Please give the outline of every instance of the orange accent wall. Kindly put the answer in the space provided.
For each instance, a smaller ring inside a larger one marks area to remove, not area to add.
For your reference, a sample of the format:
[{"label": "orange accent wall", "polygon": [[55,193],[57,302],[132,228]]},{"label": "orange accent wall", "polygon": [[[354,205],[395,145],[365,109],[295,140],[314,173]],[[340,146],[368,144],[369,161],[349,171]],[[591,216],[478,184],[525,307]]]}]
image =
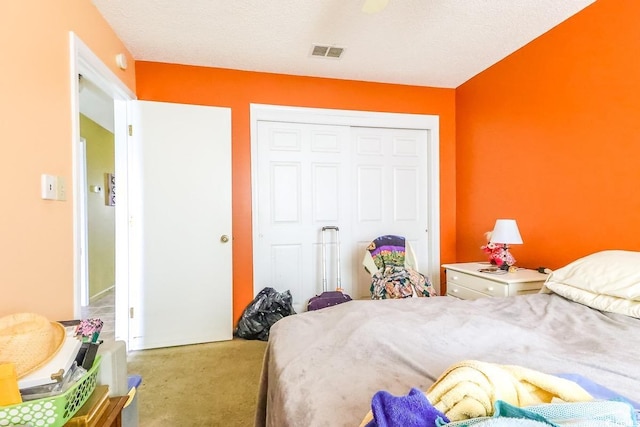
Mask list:
[{"label": "orange accent wall", "polygon": [[581,256],[604,249],[640,250],[640,57],[637,53],[640,49],[640,3],[635,0],[600,0],[456,89],[457,258],[460,262],[482,259],[483,232],[491,230],[496,218],[516,218],[525,244],[511,248],[520,265],[531,267],[543,266],[557,268]]},{"label": "orange accent wall", "polygon": [[443,262],[455,261],[455,94],[454,89],[442,89],[293,76],[149,62],[136,62],[138,99],[228,107],[232,109],[232,127],[233,251],[233,281],[234,319],[238,318],[243,310],[253,297],[251,197],[250,104],[254,103],[324,108],[423,114],[435,114],[440,116],[441,243],[441,258]]},{"label": "orange accent wall", "polygon": [[[55,320],[72,318],[74,297],[73,256],[72,126],[71,115],[69,31],[74,31],[131,89],[135,91],[135,69],[133,59],[89,0],[4,0],[3,4],[0,31],[0,50],[2,54],[0,88],[0,190],[2,197],[0,212],[0,316],[21,311],[36,312]],[[66,180],[67,201],[45,201],[40,198],[40,176],[44,173],[61,176]],[[125,72],[116,68],[115,57],[116,53],[126,53],[131,67]]]}]

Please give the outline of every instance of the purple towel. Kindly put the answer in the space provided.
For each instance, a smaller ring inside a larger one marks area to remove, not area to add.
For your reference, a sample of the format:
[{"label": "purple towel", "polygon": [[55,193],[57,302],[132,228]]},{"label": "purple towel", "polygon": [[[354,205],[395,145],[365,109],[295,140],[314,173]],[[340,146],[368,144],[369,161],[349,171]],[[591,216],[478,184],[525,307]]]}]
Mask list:
[{"label": "purple towel", "polygon": [[386,391],[379,391],[373,396],[371,405],[374,419],[367,424],[367,427],[436,427],[436,419],[440,418],[447,423],[450,422],[444,414],[431,405],[424,393],[420,390],[413,387],[407,396],[395,396]]}]

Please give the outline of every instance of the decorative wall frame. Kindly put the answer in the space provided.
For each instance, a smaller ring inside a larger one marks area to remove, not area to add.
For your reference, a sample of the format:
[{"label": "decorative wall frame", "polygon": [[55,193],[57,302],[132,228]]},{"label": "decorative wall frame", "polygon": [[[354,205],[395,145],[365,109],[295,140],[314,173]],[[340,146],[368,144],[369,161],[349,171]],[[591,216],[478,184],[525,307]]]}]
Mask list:
[{"label": "decorative wall frame", "polygon": [[111,173],[105,173],[105,186],[106,190],[105,195],[105,204],[108,206],[115,206],[115,200],[116,196],[115,189],[115,175]]}]

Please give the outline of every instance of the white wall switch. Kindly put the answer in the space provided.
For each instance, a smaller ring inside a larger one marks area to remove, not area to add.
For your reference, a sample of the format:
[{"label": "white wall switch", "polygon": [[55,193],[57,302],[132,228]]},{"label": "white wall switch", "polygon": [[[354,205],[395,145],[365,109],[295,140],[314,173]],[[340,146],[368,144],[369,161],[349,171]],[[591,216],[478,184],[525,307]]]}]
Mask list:
[{"label": "white wall switch", "polygon": [[41,195],[42,199],[49,200],[57,200],[57,181],[55,176],[45,174],[41,174]]},{"label": "white wall switch", "polygon": [[66,185],[64,177],[60,176],[56,176],[56,200],[62,201],[66,200]]}]

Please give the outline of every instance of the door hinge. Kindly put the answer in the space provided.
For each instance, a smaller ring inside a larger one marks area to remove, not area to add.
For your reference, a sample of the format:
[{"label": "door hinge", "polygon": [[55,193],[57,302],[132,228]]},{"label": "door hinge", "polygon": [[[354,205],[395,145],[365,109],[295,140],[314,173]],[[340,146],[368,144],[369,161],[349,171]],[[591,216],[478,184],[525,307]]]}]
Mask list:
[{"label": "door hinge", "polygon": [[129,136],[132,136],[133,130],[133,129],[132,125],[128,125],[128,132]]},{"label": "door hinge", "polygon": [[129,315],[132,320],[134,317],[134,308],[132,307],[130,307],[129,311]]}]

